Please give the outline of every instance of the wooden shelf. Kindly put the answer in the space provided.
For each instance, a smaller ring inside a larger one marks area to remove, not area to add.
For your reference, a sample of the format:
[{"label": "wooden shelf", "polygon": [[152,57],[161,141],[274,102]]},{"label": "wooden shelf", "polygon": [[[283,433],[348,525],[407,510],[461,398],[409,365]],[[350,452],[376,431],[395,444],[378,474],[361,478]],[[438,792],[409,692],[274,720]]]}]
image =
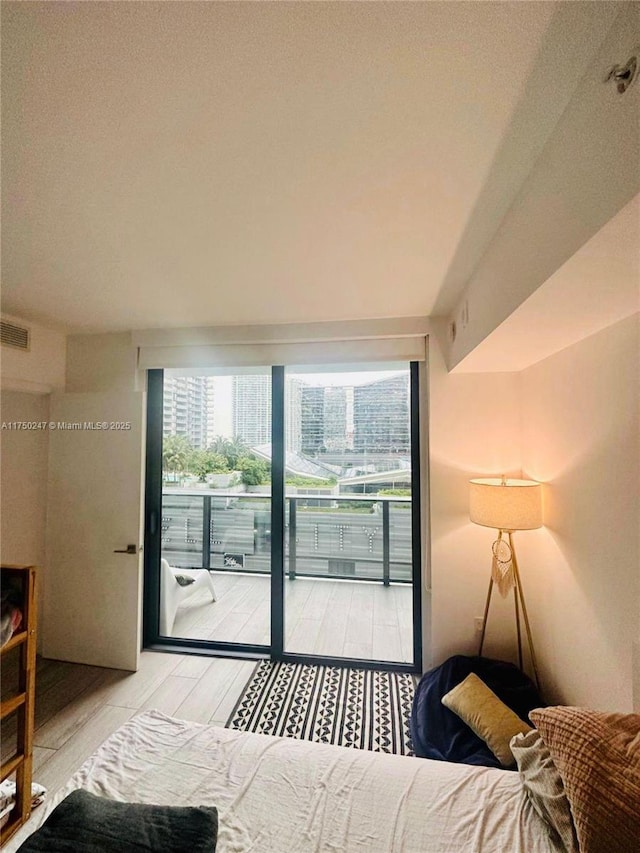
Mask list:
[{"label": "wooden shelf", "polygon": [[25,629],[13,635],[7,643],[1,648],[0,652],[3,656],[7,652],[21,644],[25,642],[28,638],[28,633]]},{"label": "wooden shelf", "polygon": [[18,717],[16,754],[0,767],[2,781],[14,773],[16,786],[15,804],[10,814],[10,819],[0,832],[0,848],[26,822],[31,812],[31,799],[35,689],[36,659],[37,581],[37,569],[30,565],[1,565],[2,584],[15,584],[21,595],[22,627],[1,649],[2,655],[16,647],[20,653],[17,693],[0,704],[0,720],[13,713]]},{"label": "wooden shelf", "polygon": [[0,766],[0,779],[3,781],[15,771],[24,761],[26,757],[22,754],[18,754]]},{"label": "wooden shelf", "polygon": [[7,842],[19,828],[23,825],[24,821],[21,815],[15,813],[15,807],[9,814],[10,819],[6,825],[5,825],[0,833],[0,849],[2,849]]},{"label": "wooden shelf", "polygon": [[0,720],[3,720],[15,711],[21,706],[25,704],[27,698],[26,693],[20,693],[4,701],[0,705]]}]

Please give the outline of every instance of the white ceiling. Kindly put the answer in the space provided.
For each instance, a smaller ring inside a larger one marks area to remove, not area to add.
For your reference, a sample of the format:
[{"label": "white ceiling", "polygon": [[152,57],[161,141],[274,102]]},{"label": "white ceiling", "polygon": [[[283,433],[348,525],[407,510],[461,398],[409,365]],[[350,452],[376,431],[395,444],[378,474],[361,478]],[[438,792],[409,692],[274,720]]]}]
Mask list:
[{"label": "white ceiling", "polygon": [[429,315],[510,125],[554,11],[554,3],[16,3],[2,2],[3,124],[3,309],[11,314],[86,331]]},{"label": "white ceiling", "polygon": [[[621,3],[571,4],[549,2],[137,3],[2,2],[2,309],[7,313],[74,332],[446,315],[459,297],[557,124]],[[459,365],[462,371],[520,369],[638,309],[640,203],[635,199],[590,240]]]}]

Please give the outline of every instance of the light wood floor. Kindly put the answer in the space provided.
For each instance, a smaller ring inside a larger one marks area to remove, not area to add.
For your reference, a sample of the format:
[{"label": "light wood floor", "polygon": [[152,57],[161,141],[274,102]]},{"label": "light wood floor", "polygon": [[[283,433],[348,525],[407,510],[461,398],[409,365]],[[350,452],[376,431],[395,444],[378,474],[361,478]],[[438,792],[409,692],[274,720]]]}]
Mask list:
[{"label": "light wood floor", "polygon": [[[34,778],[53,794],[112,732],[138,712],[152,707],[179,718],[225,726],[257,662],[143,651],[138,672],[132,673],[39,658],[37,671],[34,749]],[[286,584],[288,651],[392,660],[411,660],[411,591],[408,586],[322,581],[299,578]],[[173,634],[268,644],[269,592],[268,579],[226,574],[216,578],[217,603],[195,600],[180,607]],[[5,698],[15,692],[16,657],[10,652],[2,667],[2,693]],[[2,726],[2,761],[15,751],[15,719],[10,718]]]},{"label": "light wood floor", "polygon": [[[299,577],[285,582],[285,649],[290,652],[397,662],[411,662],[413,653],[412,608],[412,590],[409,584],[399,584],[386,587],[381,583],[318,580]],[[269,577],[221,572],[213,574],[217,602],[212,602],[206,590],[180,605],[171,635],[176,637],[269,645],[270,641],[270,582]]]},{"label": "light wood floor", "polygon": [[[149,652],[142,652],[139,671],[132,673],[44,659],[37,660],[34,754],[34,780],[42,784],[53,794],[103,741],[128,719],[142,710],[156,708],[170,715],[185,719],[224,726],[257,662]],[[2,726],[2,761],[15,751],[15,719],[10,719]],[[2,693],[12,693],[12,664],[10,660],[2,669]]]}]

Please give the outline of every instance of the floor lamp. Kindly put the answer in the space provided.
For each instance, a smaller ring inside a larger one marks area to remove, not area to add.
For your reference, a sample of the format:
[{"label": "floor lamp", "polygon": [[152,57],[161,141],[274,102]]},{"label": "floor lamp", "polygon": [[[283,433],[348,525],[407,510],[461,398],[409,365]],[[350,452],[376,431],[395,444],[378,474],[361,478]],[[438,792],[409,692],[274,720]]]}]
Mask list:
[{"label": "floor lamp", "polygon": [[478,654],[482,655],[488,616],[494,584],[504,598],[512,588],[514,595],[519,667],[523,669],[520,611],[522,612],[536,685],[540,688],[538,673],[529,620],[524,597],[512,535],[514,531],[535,529],[542,526],[542,509],[541,484],[534,481],[514,479],[475,479],[470,481],[470,519],[477,524],[496,529],[500,532],[492,547],[493,554],[492,569],[486,601]]}]

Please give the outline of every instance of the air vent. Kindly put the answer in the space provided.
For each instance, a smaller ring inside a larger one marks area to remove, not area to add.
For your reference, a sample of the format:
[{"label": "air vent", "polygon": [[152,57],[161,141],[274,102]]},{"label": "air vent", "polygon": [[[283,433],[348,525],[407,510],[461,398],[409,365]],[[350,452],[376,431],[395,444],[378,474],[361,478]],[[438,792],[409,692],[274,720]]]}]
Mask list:
[{"label": "air vent", "polygon": [[12,323],[2,320],[0,323],[0,340],[1,344],[25,351],[29,351],[30,347],[30,330]]}]

